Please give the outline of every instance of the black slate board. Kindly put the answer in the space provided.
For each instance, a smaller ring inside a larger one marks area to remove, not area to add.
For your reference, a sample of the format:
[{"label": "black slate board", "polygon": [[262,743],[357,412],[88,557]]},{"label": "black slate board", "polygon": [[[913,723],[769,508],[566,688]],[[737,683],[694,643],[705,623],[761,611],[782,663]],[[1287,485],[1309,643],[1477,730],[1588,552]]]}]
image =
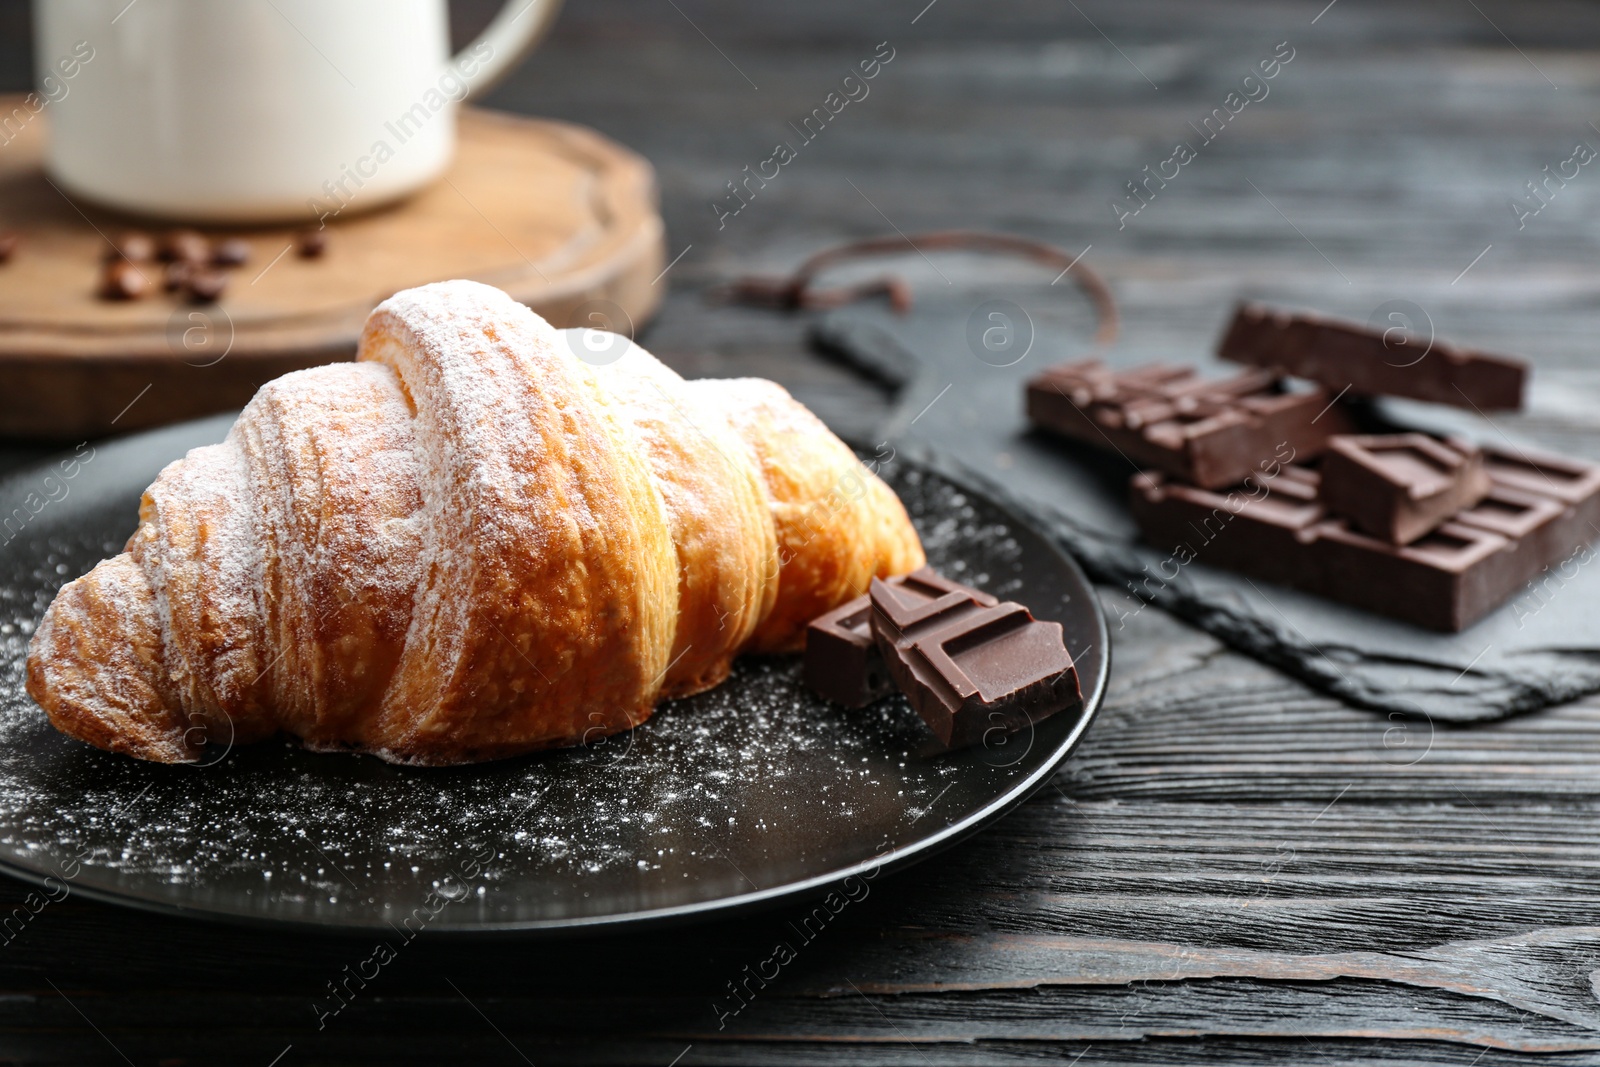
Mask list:
[{"label": "black slate board", "polygon": [[[1433,633],[1289,589],[1193,563],[1168,582],[1156,570],[1170,555],[1142,545],[1126,506],[1129,465],[1122,457],[1032,431],[1023,416],[1023,383],[1043,366],[1097,354],[1115,366],[1145,362],[1149,358],[1089,351],[1082,318],[1049,310],[1069,300],[1064,294],[1029,300],[1029,309],[991,295],[920,294],[913,310],[903,318],[878,305],[860,304],[824,313],[811,326],[815,345],[900,391],[880,437],[968,480],[979,481],[1044,527],[1099,581],[1127,590],[1249,654],[1343,699],[1377,711],[1451,721],[1481,721],[1533,710],[1600,690],[1600,619],[1590,606],[1600,600],[1600,569],[1584,561],[1536,592],[1532,588],[1465,632],[1453,635]],[[1491,427],[1454,414],[1440,423],[1455,431],[1522,445]],[[1193,349],[1164,355],[1166,362],[1211,364],[1212,338],[1197,338]],[[1364,411],[1367,422],[1392,422],[1395,407]],[[1404,405],[1400,417],[1414,421],[1418,405]],[[1113,638],[1126,619],[1110,619]],[[1230,373],[1217,363],[1207,373]]]},{"label": "black slate board", "polygon": [[970,749],[943,754],[902,696],[851,711],[831,705],[802,684],[798,656],[743,657],[728,682],[694,697],[666,702],[640,728],[583,746],[460,768],[406,769],[361,756],[311,753],[278,739],[243,747],[214,742],[196,766],[166,766],[105,753],[56,732],[22,687],[28,638],[59,587],[120,548],[136,525],[140,493],[166,463],[226,435],[232,414],[86,446],[68,466],[54,460],[0,482],[0,515],[29,514],[0,535],[0,869],[63,896],[67,890],[146,909],[237,922],[411,938],[423,924],[431,931],[551,933],[660,924],[820,895],[920,860],[993,822],[1049,780],[1088,728],[1105,692],[1110,654],[1104,616],[1086,576],[1046,538],[977,493],[900,457],[873,464],[904,501],[934,567],[1006,599],[1027,593],[1039,617],[1059,621],[1078,666],[1085,705]]}]

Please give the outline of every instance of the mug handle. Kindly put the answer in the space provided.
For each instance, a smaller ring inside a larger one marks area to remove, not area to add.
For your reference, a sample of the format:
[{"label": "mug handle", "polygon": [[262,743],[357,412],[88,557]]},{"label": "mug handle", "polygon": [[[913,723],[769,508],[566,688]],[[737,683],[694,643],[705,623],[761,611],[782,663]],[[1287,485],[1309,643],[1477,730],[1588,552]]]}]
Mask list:
[{"label": "mug handle", "polygon": [[532,51],[550,29],[561,6],[561,0],[509,0],[479,36],[455,57],[456,62],[478,45],[488,44],[492,49],[490,60],[481,64],[463,101],[467,102],[481,96],[500,82]]}]

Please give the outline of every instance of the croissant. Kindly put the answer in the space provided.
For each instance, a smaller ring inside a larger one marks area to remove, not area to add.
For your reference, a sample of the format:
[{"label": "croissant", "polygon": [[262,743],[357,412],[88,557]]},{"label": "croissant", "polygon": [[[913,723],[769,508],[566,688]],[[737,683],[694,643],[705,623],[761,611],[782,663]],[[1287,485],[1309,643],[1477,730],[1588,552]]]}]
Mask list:
[{"label": "croissant", "polygon": [[[354,750],[409,764],[447,766],[594,739],[644,722],[658,700],[702,691],[726,679],[736,654],[796,650],[809,619],[861,593],[871,580],[920,567],[924,553],[899,499],[812,414],[774,383],[753,379],[686,381],[625,338],[556,329],[498,289],[457,280],[400,292],[377,307],[366,322],[355,361],[291,373],[262,386],[221,444],[196,449],[164,469],[142,497],[139,526],[122,553],[61,588],[30,643],[26,687],[59,730],[101,748],[159,762],[196,761],[206,740],[246,743],[286,732],[312,750]],[[621,357],[584,359],[574,354],[601,340],[624,347]]]}]

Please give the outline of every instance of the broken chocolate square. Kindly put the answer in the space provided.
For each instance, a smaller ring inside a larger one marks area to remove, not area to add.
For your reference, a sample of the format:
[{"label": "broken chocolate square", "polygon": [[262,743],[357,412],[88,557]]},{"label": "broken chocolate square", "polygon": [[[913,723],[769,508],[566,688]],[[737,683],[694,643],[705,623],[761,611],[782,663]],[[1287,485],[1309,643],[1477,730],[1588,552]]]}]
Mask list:
[{"label": "broken chocolate square", "polygon": [[994,741],[1082,700],[1076,670],[1065,647],[1060,623],[1037,621],[1024,606],[1012,602],[985,605],[957,590],[916,604],[899,589],[875,580],[870,588],[873,633],[888,670],[919,715],[948,749]]},{"label": "broken chocolate square", "polygon": [[1362,436],[1343,435],[1332,438],[1321,466],[1321,499],[1331,513],[1344,518],[1362,532],[1395,545],[1410,544],[1483,499],[1491,486],[1480,451],[1466,443],[1443,441],[1418,433]]},{"label": "broken chocolate square", "polygon": [[[804,657],[804,675],[807,683],[818,695],[847,707],[859,708],[878,700],[895,688],[875,643],[870,627],[871,599],[865,594],[815,619],[808,627]],[[909,574],[884,580],[912,602],[926,602],[958,590],[984,606],[997,603],[993,596],[949,580],[926,566]]]},{"label": "broken chocolate square", "polygon": [[1302,392],[1286,392],[1275,375],[1255,370],[1222,380],[1201,378],[1194,368],[1150,365],[1127,371],[1114,370],[1095,359],[1049,367],[1026,384],[1026,415],[1034,425],[1096,447],[1113,449],[1135,464],[1156,468],[1202,487],[1219,488],[1235,485],[1270,465],[1321,454],[1330,435],[1350,432],[1351,422],[1332,396],[1320,388]]},{"label": "broken chocolate square", "polygon": [[1380,329],[1306,313],[1293,313],[1245,303],[1238,308],[1217,349],[1223,360],[1271,369],[1315,381],[1334,390],[1365,396],[1395,396],[1487,410],[1513,410],[1521,407],[1529,367],[1524,360],[1456,347],[1434,338],[1394,328]]}]

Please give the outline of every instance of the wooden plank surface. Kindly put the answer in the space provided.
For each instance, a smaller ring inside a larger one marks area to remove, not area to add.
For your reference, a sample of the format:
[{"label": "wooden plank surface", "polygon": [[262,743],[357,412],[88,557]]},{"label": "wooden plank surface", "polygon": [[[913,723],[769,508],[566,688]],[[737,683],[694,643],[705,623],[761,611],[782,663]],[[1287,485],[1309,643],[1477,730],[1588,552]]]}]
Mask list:
[{"label": "wooden plank surface", "polygon": [[[655,935],[539,946],[418,940],[321,1030],[313,1004],[370,945],[204,927],[69,899],[49,906],[0,948],[0,1058],[22,1062],[321,1063],[380,1056],[390,1062],[901,1064],[1012,1063],[1600,1063],[1600,700],[1468,730],[1401,722],[1341,706],[1108,589],[1103,596],[1130,616],[1116,636],[1111,701],[1077,758],[1035,799],[981,838],[874,887],[764,987],[748,978],[802,915],[793,910]],[[881,390],[805,350],[803,319],[705,305],[699,290],[743,271],[782,269],[839,238],[958,225],[1003,227],[1081,250],[1110,278],[1126,312],[1125,351],[1164,358],[1203,358],[1238,295],[1302,305],[1363,319],[1389,299],[1420,304],[1443,337],[1536,359],[1532,410],[1498,424],[1599,457],[1593,329],[1600,298],[1600,173],[1587,166],[1520,230],[1506,202],[1581,141],[1600,143],[1600,7],[1573,2],[1047,2],[758,5],[702,0],[656,5],[590,0],[569,5],[552,40],[491,103],[590,125],[645,154],[659,170],[672,267],[663,312],[643,341],[686,373],[774,376],[841,429],[867,434],[885,404]],[[1108,204],[1284,40],[1296,50],[1264,101],[1251,105],[1121,231]],[[851,104],[721,230],[710,204],[885,39],[896,49],[865,100]],[[1024,303],[1072,315],[1075,297],[1022,270],[911,255],[895,266],[920,286],[1011,283]],[[0,34],[12,88],[23,78],[7,34]],[[23,896],[0,882],[0,915]],[[729,983],[751,990],[737,1015]]]}]

